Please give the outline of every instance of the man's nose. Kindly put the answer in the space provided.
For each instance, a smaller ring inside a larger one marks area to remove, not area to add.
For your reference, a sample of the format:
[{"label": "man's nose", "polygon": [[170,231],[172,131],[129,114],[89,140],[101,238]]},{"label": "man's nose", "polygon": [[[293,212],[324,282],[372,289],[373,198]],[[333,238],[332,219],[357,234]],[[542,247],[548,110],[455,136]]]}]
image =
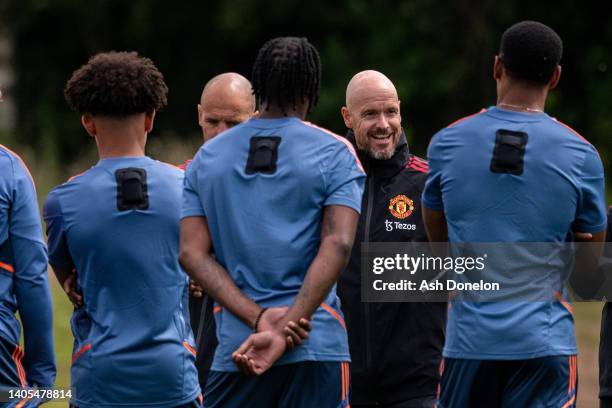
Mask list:
[{"label": "man's nose", "polygon": [[380,113],[377,118],[376,125],[378,128],[383,129],[385,130],[389,128],[389,123],[388,119],[384,113]]}]

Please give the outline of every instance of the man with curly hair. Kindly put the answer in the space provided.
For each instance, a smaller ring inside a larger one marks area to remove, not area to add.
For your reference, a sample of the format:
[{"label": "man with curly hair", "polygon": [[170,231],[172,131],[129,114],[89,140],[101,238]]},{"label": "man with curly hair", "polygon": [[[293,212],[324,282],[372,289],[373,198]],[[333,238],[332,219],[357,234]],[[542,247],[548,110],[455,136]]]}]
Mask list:
[{"label": "man with curly hair", "polygon": [[194,362],[195,354],[187,307],[187,277],[178,262],[179,221],[183,172],[176,167],[153,160],[145,155],[146,140],[153,127],[156,112],[166,105],[167,88],[162,75],[151,61],[134,53],[112,52],[96,55],[72,75],[65,88],[65,96],[70,107],[81,114],[81,121],[88,134],[96,140],[100,160],[95,166],[54,189],[46,199],[44,217],[47,224],[50,262],[58,279],[75,305],[71,324],[75,340],[71,371],[72,405],[79,408],[107,406],[138,407],[192,407],[201,405],[200,389]]}]

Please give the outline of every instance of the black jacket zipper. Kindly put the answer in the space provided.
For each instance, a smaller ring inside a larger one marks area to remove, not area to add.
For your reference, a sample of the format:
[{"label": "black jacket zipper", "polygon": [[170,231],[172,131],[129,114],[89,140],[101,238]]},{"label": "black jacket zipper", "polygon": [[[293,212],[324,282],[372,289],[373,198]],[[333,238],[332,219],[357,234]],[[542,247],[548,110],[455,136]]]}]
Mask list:
[{"label": "black jacket zipper", "polygon": [[[370,302],[364,302],[365,326],[365,342],[366,364],[366,372],[369,372],[372,366],[370,322]],[[370,237],[370,222],[373,209],[374,187],[374,178],[371,174],[368,180],[368,191],[365,225],[364,243],[369,243]]]}]

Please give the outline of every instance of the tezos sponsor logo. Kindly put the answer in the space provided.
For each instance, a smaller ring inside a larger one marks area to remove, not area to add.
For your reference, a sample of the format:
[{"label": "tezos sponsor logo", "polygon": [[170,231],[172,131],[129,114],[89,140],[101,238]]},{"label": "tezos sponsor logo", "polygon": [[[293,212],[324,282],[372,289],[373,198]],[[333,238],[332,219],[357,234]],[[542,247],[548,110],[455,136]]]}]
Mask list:
[{"label": "tezos sponsor logo", "polygon": [[386,231],[390,232],[397,229],[398,230],[408,230],[415,231],[416,229],[416,224],[412,224],[402,223],[397,221],[393,221],[385,220],[385,227]]}]

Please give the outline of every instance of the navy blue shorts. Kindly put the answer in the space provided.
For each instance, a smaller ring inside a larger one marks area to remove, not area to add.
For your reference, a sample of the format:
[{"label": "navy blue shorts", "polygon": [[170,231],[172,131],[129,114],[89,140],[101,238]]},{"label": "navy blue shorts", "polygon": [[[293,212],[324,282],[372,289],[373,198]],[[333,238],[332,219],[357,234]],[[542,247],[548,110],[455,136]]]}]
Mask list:
[{"label": "navy blue shorts", "polygon": [[437,408],[503,408],[507,407],[536,408],[556,407],[561,408],[575,408],[576,402],[578,377],[577,370],[577,357],[573,356],[555,356],[522,360],[500,361],[457,359],[443,359],[442,374]]},{"label": "navy blue shorts", "polygon": [[348,406],[349,394],[349,365],[345,362],[308,362],[275,366],[270,369],[260,376],[247,376],[239,372],[227,372],[211,371],[204,391],[204,408],[268,407],[299,408],[340,408]]}]

